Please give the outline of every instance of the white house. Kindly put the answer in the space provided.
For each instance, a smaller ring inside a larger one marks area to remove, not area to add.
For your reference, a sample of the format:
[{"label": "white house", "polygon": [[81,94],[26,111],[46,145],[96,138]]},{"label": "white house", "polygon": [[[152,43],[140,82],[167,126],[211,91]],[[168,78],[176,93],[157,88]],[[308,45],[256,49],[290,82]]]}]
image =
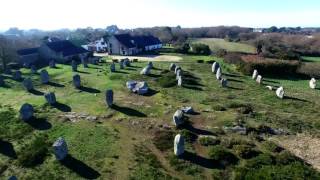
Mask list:
[{"label": "white house", "polygon": [[104,38],[100,38],[102,39],[97,40],[86,45],[82,45],[83,48],[89,51],[98,52],[105,52],[107,51],[107,47],[108,47],[106,42],[105,42]]}]

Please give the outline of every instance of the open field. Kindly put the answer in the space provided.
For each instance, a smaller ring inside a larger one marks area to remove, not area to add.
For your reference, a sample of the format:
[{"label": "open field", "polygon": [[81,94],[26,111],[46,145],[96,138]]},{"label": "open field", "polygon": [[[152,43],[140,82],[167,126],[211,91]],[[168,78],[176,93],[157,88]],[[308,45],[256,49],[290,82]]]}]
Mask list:
[{"label": "open field", "polygon": [[178,62],[183,59],[182,58],[178,56],[172,55],[157,55],[151,56],[153,55],[136,56],[114,56],[116,55],[109,56],[105,54],[98,54],[98,56],[104,57],[108,57],[110,59],[122,59],[127,58],[131,60],[135,59],[139,59],[139,61],[143,61],[164,62]]},{"label": "open field", "polygon": [[303,61],[308,62],[313,62],[320,63],[320,57],[310,57],[304,56],[302,57]]},{"label": "open field", "polygon": [[223,39],[211,38],[201,38],[199,39],[192,39],[191,42],[194,43],[202,43],[208,45],[213,52],[215,52],[220,49],[224,49],[229,52],[235,52],[252,53],[256,53],[256,51],[254,47],[247,44],[231,42],[228,42]]},{"label": "open field", "polygon": [[[111,74],[109,67],[110,63],[103,63],[86,68],[78,67],[83,87],[79,90],[73,88],[71,67],[67,65],[60,65],[55,69],[46,68],[51,76],[51,84],[41,86],[38,75],[32,75],[28,69],[22,69],[23,77],[31,77],[35,85],[36,92],[29,93],[24,90],[20,82],[12,80],[11,76],[5,76],[7,86],[0,89],[0,133],[1,144],[7,146],[0,146],[0,178],[15,175],[20,179],[188,179],[223,179],[270,177],[278,176],[305,179],[318,179],[319,175],[313,169],[270,141],[270,137],[281,146],[287,136],[274,136],[263,131],[264,127],[281,128],[295,137],[297,133],[309,133],[318,138],[320,127],[320,89],[313,90],[308,87],[309,79],[281,78],[266,78],[263,85],[256,84],[250,77],[240,74],[233,65],[224,64],[221,58],[206,56],[185,56],[176,55],[181,60],[177,63],[182,67],[185,80],[183,87],[171,86],[164,88],[163,84],[175,78],[172,72],[168,72],[170,61],[154,62],[155,67],[149,76],[143,76],[138,73],[148,63],[143,61],[134,63],[129,67]],[[49,150],[40,163],[31,167],[21,166],[21,157],[32,143],[34,138],[42,135],[47,138]],[[61,163],[56,161],[50,146],[60,136],[65,137],[68,144],[70,157],[67,162]],[[193,115],[187,115],[187,120],[191,124],[179,129],[173,127],[172,116],[176,110],[184,106],[192,106],[197,113]],[[152,90],[147,96],[141,96],[130,93],[124,84],[129,80],[145,80]],[[36,106],[36,124],[23,123],[18,117],[18,112],[21,105],[26,102]],[[180,132],[186,139],[186,156],[180,159],[173,156],[173,137]],[[221,88],[211,70],[211,60],[220,61],[225,78],[229,81],[228,88]],[[236,133],[223,133],[223,127],[230,127],[240,123],[252,131],[246,135],[240,135]],[[264,85],[285,86],[286,98],[281,100],[276,97],[275,92],[266,89]],[[42,94],[55,91],[59,105],[54,108],[47,105]],[[105,106],[105,93],[106,89],[113,89],[115,106],[111,109]],[[216,144],[204,145],[198,141],[204,134],[219,140]],[[319,161],[309,161],[315,168],[319,168]],[[285,147],[294,152],[299,152],[286,143]],[[230,49],[237,49],[238,45],[230,45]],[[252,51],[247,46],[240,51]],[[73,117],[74,122],[70,122],[70,115],[82,117]],[[204,59],[205,63],[196,63],[200,59]]]}]

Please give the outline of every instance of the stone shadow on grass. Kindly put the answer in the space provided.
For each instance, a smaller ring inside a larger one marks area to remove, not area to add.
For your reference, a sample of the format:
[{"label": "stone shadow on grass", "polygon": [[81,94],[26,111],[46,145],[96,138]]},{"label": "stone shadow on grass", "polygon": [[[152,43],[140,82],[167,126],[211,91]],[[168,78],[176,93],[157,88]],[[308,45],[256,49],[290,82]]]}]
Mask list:
[{"label": "stone shadow on grass", "polygon": [[64,85],[53,82],[49,82],[46,84],[50,86],[62,88],[66,86]]},{"label": "stone shadow on grass", "polygon": [[234,90],[245,90],[242,88],[234,87],[230,86],[227,86],[227,88]]},{"label": "stone shadow on grass", "polygon": [[59,111],[66,112],[71,112],[72,110],[73,109],[69,106],[65,104],[58,102],[57,102],[51,106],[53,107],[59,110]]},{"label": "stone shadow on grass", "polygon": [[83,74],[92,74],[90,73],[85,71],[81,71],[77,70],[76,72]]},{"label": "stone shadow on grass", "polygon": [[191,86],[187,84],[182,84],[182,87],[193,90],[199,91],[203,91],[204,90],[200,87],[195,86]]},{"label": "stone shadow on grass", "polygon": [[198,165],[205,168],[212,169],[222,169],[223,167],[214,161],[214,160],[197,155],[197,154],[186,151],[178,158],[185,160],[185,161],[189,161],[190,163]]},{"label": "stone shadow on grass", "polygon": [[230,77],[234,77],[235,78],[239,77],[243,77],[243,76],[235,74],[227,73],[223,73],[223,75]]},{"label": "stone shadow on grass", "polygon": [[302,102],[310,102],[310,101],[303,99],[292,97],[288,96],[284,96],[283,100],[284,99],[288,99]]},{"label": "stone shadow on grass", "polygon": [[26,122],[28,124],[35,129],[38,130],[42,131],[51,129],[52,128],[52,124],[45,119],[43,118],[39,118],[33,117],[33,118]]},{"label": "stone shadow on grass", "polygon": [[81,86],[79,89],[79,90],[89,93],[101,93],[101,91],[100,90],[88,87]]},{"label": "stone shadow on grass", "polygon": [[179,127],[180,128],[185,129],[197,135],[215,135],[214,133],[207,130],[199,129],[194,127],[194,125],[193,127],[191,123],[187,121],[187,122]]},{"label": "stone shadow on grass", "polygon": [[115,71],[114,73],[123,74],[130,74],[128,72],[122,71],[117,71],[119,70]]},{"label": "stone shadow on grass", "polygon": [[77,159],[76,159],[70,155],[67,155],[67,156],[64,160],[60,161],[61,164],[72,171],[76,173],[83,178],[88,179],[96,179],[102,175],[97,171],[87,165],[83,162]]},{"label": "stone shadow on grass", "polygon": [[229,78],[228,80],[227,78],[228,81],[233,82],[243,83],[245,81],[234,79]]},{"label": "stone shadow on grass", "polygon": [[263,81],[276,84],[281,84],[279,82],[271,80],[263,79]]},{"label": "stone shadow on grass", "polygon": [[4,141],[0,139],[0,154],[2,154],[8,157],[13,159],[17,159],[17,155],[12,144],[10,142]]},{"label": "stone shadow on grass", "polygon": [[38,96],[43,96],[44,94],[44,93],[35,89],[33,89],[29,91],[31,94]]},{"label": "stone shadow on grass", "polygon": [[147,117],[147,115],[141,112],[131,108],[125,107],[121,107],[117,105],[113,104],[111,107],[112,109],[124,114],[128,116],[141,117]]},{"label": "stone shadow on grass", "polygon": [[148,92],[145,94],[141,96],[143,96],[150,97],[155,95],[161,91],[157,91],[149,88]]},{"label": "stone shadow on grass", "polygon": [[159,78],[163,76],[161,75],[153,74],[149,74],[146,76],[154,78]]}]

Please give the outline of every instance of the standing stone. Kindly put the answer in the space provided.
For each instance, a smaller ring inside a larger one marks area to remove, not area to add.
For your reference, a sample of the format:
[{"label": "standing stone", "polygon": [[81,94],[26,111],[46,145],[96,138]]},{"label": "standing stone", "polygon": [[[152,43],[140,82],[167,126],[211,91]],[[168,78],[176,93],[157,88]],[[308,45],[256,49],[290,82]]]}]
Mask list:
[{"label": "standing stone", "polygon": [[5,86],[5,82],[3,77],[0,75],[0,87],[1,87]]},{"label": "standing stone", "polygon": [[12,176],[7,179],[9,180],[18,180],[16,176]]},{"label": "standing stone", "polygon": [[226,88],[227,87],[227,83],[228,83],[227,79],[222,79],[220,80],[221,86],[221,87]]},{"label": "standing stone", "polygon": [[182,85],[182,77],[180,75],[178,78],[178,86],[181,87]]},{"label": "standing stone", "polygon": [[116,71],[115,64],[113,62],[110,66],[110,70],[111,72],[115,72]]},{"label": "standing stone", "polygon": [[195,113],[194,109],[190,106],[185,106],[187,107],[183,107],[182,106],[181,111],[186,114],[191,114]]},{"label": "standing stone", "polygon": [[173,122],[175,125],[177,127],[183,124],[184,122],[184,118],[183,120],[184,114],[183,116],[183,111],[179,110],[178,110],[174,113],[173,118]]},{"label": "standing stone", "polygon": [[44,96],[48,104],[52,105],[56,104],[56,97],[54,93],[52,92],[45,94]]},{"label": "standing stone", "polygon": [[174,72],[175,70],[175,75],[179,69],[181,70],[183,69],[179,66],[176,66]]},{"label": "standing stone", "polygon": [[217,73],[218,69],[220,68],[220,64],[218,62],[214,62],[212,66],[212,71],[213,73]]},{"label": "standing stone", "polygon": [[36,74],[37,73],[37,69],[35,65],[32,65],[31,68],[31,72],[32,74]]},{"label": "standing stone", "polygon": [[34,110],[33,106],[27,103],[26,103],[22,105],[19,112],[20,112],[20,117],[24,122],[25,120],[25,122],[30,120],[33,116],[34,112]]},{"label": "standing stone", "polygon": [[31,79],[30,78],[26,78],[25,80],[24,78],[23,85],[27,91],[29,91],[33,90],[33,84]]},{"label": "standing stone", "polygon": [[78,69],[77,65],[78,66],[76,61],[74,59],[71,64],[72,68],[73,73],[74,72],[77,72],[77,67]]},{"label": "standing stone", "polygon": [[120,62],[119,65],[120,65],[120,69],[124,69],[124,62]]},{"label": "standing stone", "polygon": [[150,61],[149,61],[147,66],[151,69],[154,67],[152,62]]},{"label": "standing stone", "polygon": [[174,154],[177,156],[181,156],[184,152],[184,137],[179,134],[175,136],[174,143]]},{"label": "standing stone", "polygon": [[124,58],[124,65],[128,67],[131,66],[130,61],[127,57],[125,60]]},{"label": "standing stone", "polygon": [[216,78],[217,80],[221,80],[222,74],[220,66],[216,72]]},{"label": "standing stone", "polygon": [[278,97],[281,99],[283,99],[285,94],[284,89],[283,87],[279,87],[276,91],[277,98]]},{"label": "standing stone", "polygon": [[81,80],[80,75],[77,74],[73,76],[73,83],[74,87],[78,89],[79,88],[81,87]]},{"label": "standing stone", "polygon": [[56,65],[55,60],[51,60],[49,63],[49,67],[52,68],[56,68]]},{"label": "standing stone", "polygon": [[138,94],[141,95],[147,94],[149,90],[148,84],[145,82],[137,82],[134,89],[132,90],[133,92]]},{"label": "standing stone", "polygon": [[128,89],[132,91],[135,87],[137,83],[137,81],[129,81],[125,83],[127,84],[126,85]]},{"label": "standing stone", "polygon": [[111,107],[113,104],[113,92],[110,88],[110,90],[107,90],[106,93],[106,103],[108,107]]},{"label": "standing stone", "polygon": [[170,71],[174,71],[176,67],[177,66],[173,63],[171,63],[169,69]]},{"label": "standing stone", "polygon": [[13,79],[18,81],[22,79],[22,75],[21,71],[16,71],[14,74],[13,78],[15,78]]},{"label": "standing stone", "polygon": [[263,79],[261,75],[258,75],[256,79],[256,81],[258,84],[262,84]]},{"label": "standing stone", "polygon": [[144,68],[143,68],[140,73],[142,75],[149,75],[150,73],[151,68],[148,66]]},{"label": "standing stone", "polygon": [[183,76],[182,75],[182,73],[181,69],[178,69],[176,74],[176,78],[178,81],[179,77]]},{"label": "standing stone", "polygon": [[65,159],[68,154],[68,149],[66,141],[61,137],[59,138],[54,142],[53,147],[54,152],[56,159],[60,161],[64,159]]},{"label": "standing stone", "polygon": [[314,78],[312,78],[309,83],[310,88],[312,89],[316,89],[317,84],[316,83],[316,79]]},{"label": "standing stone", "polygon": [[47,71],[48,70],[43,69],[40,74],[41,82],[42,84],[46,84],[49,83],[50,77],[49,79],[49,75]]},{"label": "standing stone", "polygon": [[83,57],[81,59],[81,63],[82,63],[84,68],[88,68],[88,64],[87,60]]},{"label": "standing stone", "polygon": [[258,71],[256,70],[255,69],[252,75],[252,79],[255,80],[257,79],[258,75]]}]

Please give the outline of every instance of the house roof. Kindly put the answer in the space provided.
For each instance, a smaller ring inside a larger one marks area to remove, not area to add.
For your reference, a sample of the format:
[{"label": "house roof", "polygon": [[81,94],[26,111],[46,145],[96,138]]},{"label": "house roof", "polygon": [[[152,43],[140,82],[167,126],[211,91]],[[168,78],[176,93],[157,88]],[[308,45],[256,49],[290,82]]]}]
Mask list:
[{"label": "house roof", "polygon": [[61,41],[49,42],[45,44],[52,50],[58,53],[62,53],[63,56],[68,56],[80,54],[90,52],[81,47],[78,47],[73,44],[70,41],[66,40],[62,40],[64,41]]},{"label": "house roof", "polygon": [[25,49],[21,49],[17,51],[18,55],[24,56],[27,55],[38,53],[38,48],[29,48]]},{"label": "house roof", "polygon": [[128,48],[133,48],[137,46],[138,47],[143,47],[152,45],[161,44],[161,41],[157,38],[153,36],[132,36],[129,34],[118,34],[113,36],[122,44]]}]

